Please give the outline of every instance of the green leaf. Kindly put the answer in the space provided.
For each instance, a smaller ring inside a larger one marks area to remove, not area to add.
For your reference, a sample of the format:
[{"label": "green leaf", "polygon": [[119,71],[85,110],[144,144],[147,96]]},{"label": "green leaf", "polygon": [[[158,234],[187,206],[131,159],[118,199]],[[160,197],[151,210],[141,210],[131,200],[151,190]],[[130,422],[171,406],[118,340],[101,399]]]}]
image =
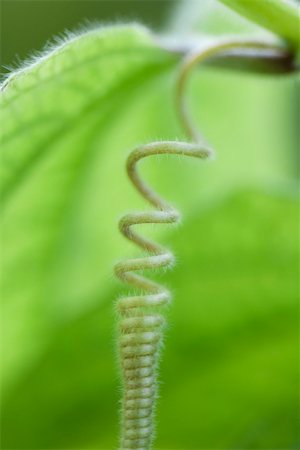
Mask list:
[{"label": "green leaf", "polygon": [[[174,110],[174,77],[178,60],[159,48],[151,35],[143,28],[135,26],[117,26],[98,29],[71,39],[10,77],[4,85],[1,100],[1,184],[3,193],[1,225],[4,247],[2,262],[5,353],[2,360],[5,371],[1,386],[6,389],[3,412],[3,443],[5,448],[108,448],[117,446],[118,384],[115,365],[113,304],[119,292],[112,274],[113,263],[135,252],[118,233],[117,221],[122,214],[131,209],[145,209],[145,203],[132,188],[124,172],[127,154],[139,144],[161,139],[183,138]],[[248,297],[247,309],[241,312],[249,336],[253,328],[251,302],[247,295],[253,284],[247,278],[260,262],[264,281],[258,284],[253,292],[259,301],[253,305],[272,328],[278,326],[279,308],[288,330],[293,334],[290,303],[284,301],[294,269],[294,254],[289,253],[293,232],[286,239],[288,253],[280,245],[277,250],[285,263],[284,267],[270,257],[272,248],[277,248],[277,238],[293,228],[296,207],[285,200],[273,202],[269,197],[257,205],[253,197],[243,196],[231,206],[226,205],[208,213],[206,223],[198,210],[204,200],[210,204],[232,188],[241,185],[285,181],[290,178],[288,155],[291,144],[286,98],[292,98],[293,78],[276,80],[218,74],[213,71],[199,71],[191,81],[189,94],[196,120],[217,149],[218,159],[213,164],[204,165],[167,159],[154,162],[145,168],[145,174],[157,189],[179,205],[184,214],[195,212],[182,228],[174,233],[170,243],[182,262],[168,280],[171,288],[178,292],[172,322],[183,328],[184,340],[171,334],[163,369],[163,378],[166,384],[160,408],[159,446],[186,448],[186,441],[194,449],[201,437],[198,432],[198,411],[201,400],[195,394],[199,376],[204,377],[203,368],[191,352],[204,345],[214,339],[213,349],[222,351],[229,335],[239,327],[240,316],[222,309],[223,323],[211,308],[211,300],[228,298],[236,292],[225,280],[233,279],[242,255],[251,257],[236,279],[239,298]],[[293,358],[293,337],[284,336],[280,354],[276,354],[277,343],[269,327],[261,326],[261,336],[266,338],[266,349],[257,354],[251,339],[245,338],[243,369],[239,366],[240,356],[229,355],[230,369],[216,351],[214,355],[216,365],[208,368],[206,376],[214,381],[207,393],[207,409],[217,382],[218,370],[228,384],[235,371],[242,370],[241,391],[246,393],[252,366],[266,360],[267,368],[280,368],[282,361],[286,370],[275,384],[278,388],[295,373],[287,358]],[[290,393],[285,397],[283,392],[276,406],[275,428],[293,437]],[[216,423],[227,428],[237,419],[237,432],[243,437],[249,423],[253,430],[255,406],[252,402],[250,418],[243,424],[238,423],[242,406],[232,407],[229,418],[221,410]],[[210,282],[202,292],[204,302],[188,329],[180,322],[186,311],[193,312],[198,291],[205,282],[200,276],[206,257],[210,263],[205,276]],[[219,231],[210,225],[224,223],[223,244],[237,242],[239,246],[224,250],[217,283],[212,282],[220,256],[215,252],[209,256],[212,241],[221,246]],[[257,391],[254,382],[249,392],[266,401],[266,417],[271,417],[271,384],[266,398],[262,396],[268,384],[259,380]],[[202,430],[203,442],[215,442],[214,414],[207,416],[202,413],[205,426]],[[250,233],[252,228],[266,239],[269,255],[264,254],[263,239],[256,242],[252,251],[244,241],[245,228]],[[179,420],[184,425],[176,430],[170,420],[175,410],[177,397],[182,403]],[[190,386],[193,386],[192,416],[186,414],[187,402],[191,397]],[[275,299],[276,308],[272,324],[271,299]],[[266,316],[259,309],[269,298]],[[216,395],[211,407],[216,411],[220,405]],[[287,431],[283,431],[284,417],[289,417]],[[256,229],[255,224],[259,217],[265,225]],[[230,404],[230,392],[220,399]],[[166,228],[162,227],[155,233],[161,236]],[[228,442],[236,442],[235,437],[227,436]],[[191,244],[190,237],[194,235],[198,238]],[[206,321],[200,320],[206,310]],[[198,258],[204,258],[199,268]]]},{"label": "green leaf", "polygon": [[[102,300],[113,284],[112,267],[117,260],[133,251],[118,232],[117,219],[131,208],[145,208],[144,202],[132,189],[125,172],[125,159],[130,150],[141,143],[181,136],[174,109],[174,72],[178,59],[159,49],[151,36],[143,27],[119,26],[98,29],[73,38],[13,75],[6,82],[1,98],[1,187],[3,192],[1,223],[5,247],[2,262],[5,325],[4,336],[10,351],[5,353],[3,382],[13,385],[43,352],[56,329],[74,316],[80,315]],[[204,132],[213,139],[218,155],[217,161],[208,165],[186,161],[184,167],[185,182],[179,185],[169,180],[176,180],[183,167],[180,160],[166,160],[147,166],[146,175],[154,185],[186,211],[240,183],[284,180],[287,171],[285,155],[289,147],[289,137],[282,126],[288,117],[280,99],[286,99],[293,80],[256,79],[217,74],[212,71],[195,76],[191,85],[191,95],[195,105],[196,121],[203,124]],[[272,134],[266,132],[265,122],[257,112],[258,103],[260,112],[276,125]],[[275,106],[270,111],[270,99]],[[239,97],[235,93],[239,85]]]},{"label": "green leaf", "polygon": [[299,48],[300,44],[300,17],[299,4],[293,0],[219,0],[245,17],[273,32],[288,41],[294,47]]},{"label": "green leaf", "polygon": [[[179,256],[179,265],[167,278],[175,294],[174,302],[170,311],[170,328],[163,361],[163,384],[161,396],[160,426],[161,440],[158,446],[162,448],[228,448],[232,449],[257,448],[261,449],[278,448],[296,448],[297,436],[297,335],[299,327],[296,310],[299,296],[297,289],[297,252],[294,241],[298,233],[297,210],[299,203],[296,198],[253,190],[233,195],[204,214],[197,214],[188,221],[176,235],[176,241],[170,241]],[[174,421],[180,425],[171,434],[164,430],[170,430]]]},{"label": "green leaf", "polygon": [[[117,223],[123,196],[129,200],[135,195],[127,181],[124,164],[128,151],[137,144],[136,140],[147,134],[143,117],[138,111],[147,111],[149,99],[144,93],[153,91],[158,80],[167,81],[166,76],[177,60],[158,48],[149,32],[140,26],[117,26],[97,29],[72,38],[11,76],[3,86],[1,98],[1,153],[2,227],[5,245],[3,261],[3,281],[4,313],[6,318],[5,339],[11,351],[5,353],[5,379],[11,384],[16,376],[21,374],[47,343],[56,327],[63,321],[98,301],[112,283],[111,271],[115,260],[125,253],[126,245],[118,232]],[[170,101],[165,108],[171,108]],[[15,344],[22,341],[22,347]]]},{"label": "green leaf", "polygon": [[[158,415],[157,448],[187,449],[228,448],[235,450],[246,448],[270,449],[297,448],[297,342],[298,338],[297,299],[297,251],[294,239],[298,232],[298,202],[291,196],[270,194],[254,190],[231,195],[222,201],[216,202],[205,211],[195,213],[167,238],[168,244],[178,255],[178,264],[171,273],[160,275],[160,280],[171,287],[174,297],[169,313],[165,347],[163,351],[160,394],[157,411]],[[46,351],[5,399],[3,410],[3,448],[91,448],[115,448],[117,444],[118,381],[115,374],[116,365],[112,350],[114,346],[112,300],[116,295],[116,289],[112,287],[92,310],[64,324],[53,336]]]}]

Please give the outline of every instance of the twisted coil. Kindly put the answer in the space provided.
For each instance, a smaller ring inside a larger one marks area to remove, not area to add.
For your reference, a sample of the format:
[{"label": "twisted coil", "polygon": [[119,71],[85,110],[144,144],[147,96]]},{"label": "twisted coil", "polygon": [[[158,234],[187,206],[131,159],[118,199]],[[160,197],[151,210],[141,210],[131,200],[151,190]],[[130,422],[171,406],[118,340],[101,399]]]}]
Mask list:
[{"label": "twisted coil", "polygon": [[152,155],[165,154],[172,154],[190,156],[204,159],[210,156],[210,151],[197,144],[171,142],[157,142],[142,146],[131,153],[127,162],[127,169],[129,177],[138,190],[151,205],[155,207],[156,211],[131,213],[124,216],[119,223],[120,230],[125,237],[136,244],[143,250],[149,253],[149,256],[129,260],[119,263],[115,269],[117,276],[124,282],[141,291],[141,295],[121,298],[118,303],[118,308],[122,318],[120,324],[120,352],[124,382],[125,396],[123,400],[123,428],[122,449],[149,448],[153,435],[152,416],[156,393],[156,382],[155,375],[160,345],[162,340],[162,331],[164,320],[158,309],[170,301],[170,292],[162,286],[136,273],[141,270],[169,267],[173,264],[174,258],[171,252],[162,246],[139,235],[131,228],[136,225],[153,223],[158,224],[173,224],[179,220],[179,213],[170,205],[163,200],[143,182],[137,171],[137,162],[141,159]]},{"label": "twisted coil", "polygon": [[127,160],[127,172],[130,179],[138,191],[156,209],[148,212],[138,212],[125,215],[119,222],[119,227],[122,234],[149,255],[143,257],[132,259],[118,263],[115,267],[115,273],[120,280],[138,290],[141,294],[122,298],[118,302],[118,308],[120,315],[119,336],[119,351],[123,382],[123,389],[121,450],[132,449],[148,450],[153,440],[153,412],[157,393],[156,382],[156,376],[159,352],[162,340],[164,320],[161,309],[170,302],[171,296],[169,290],[137,273],[144,270],[171,267],[175,259],[170,251],[159,244],[143,237],[134,230],[134,226],[144,224],[173,224],[179,221],[180,216],[178,212],[147,185],[141,178],[137,170],[137,163],[142,159],[150,156],[166,154],[181,155],[203,159],[207,159],[212,156],[212,151],[202,140],[187,114],[183,94],[188,74],[197,63],[218,53],[223,55],[239,48],[253,48],[264,52],[271,50],[270,45],[254,41],[229,41],[209,45],[188,55],[183,62],[178,79],[177,90],[177,106],[179,115],[187,134],[194,143],[171,141],[156,142],[140,146],[131,153]]}]

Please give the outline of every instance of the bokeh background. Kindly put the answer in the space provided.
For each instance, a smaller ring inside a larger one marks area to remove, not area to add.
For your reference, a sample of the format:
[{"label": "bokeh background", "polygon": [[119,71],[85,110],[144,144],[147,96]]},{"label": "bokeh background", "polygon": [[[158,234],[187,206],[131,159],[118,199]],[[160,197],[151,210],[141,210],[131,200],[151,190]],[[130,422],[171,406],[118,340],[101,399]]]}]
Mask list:
[{"label": "bokeh background", "polygon": [[[189,86],[188,96],[195,119],[206,137],[217,150],[218,158],[214,163],[200,168],[192,162],[165,160],[147,166],[145,173],[154,185],[182,209],[184,222],[175,230],[145,230],[173,248],[179,261],[172,272],[154,276],[174,291],[174,301],[167,314],[169,325],[167,329],[160,374],[160,397],[157,410],[157,437],[155,449],[272,449],[283,450],[299,448],[298,296],[299,262],[297,249],[299,242],[298,178],[299,174],[299,83],[294,75],[274,76],[205,69],[195,73]],[[23,276],[16,280],[5,303],[4,320],[8,330],[4,344],[9,376],[2,381],[2,449],[115,449],[118,441],[119,382],[115,349],[115,324],[114,301],[123,291],[111,274],[113,262],[136,252],[118,236],[117,219],[123,212],[145,206],[131,190],[122,170],[125,156],[133,145],[161,138],[184,138],[173,109],[173,74],[165,76],[155,85],[150,98],[142,87],[127,108],[122,110],[103,141],[99,138],[105,157],[91,171],[75,212],[71,209],[72,222],[63,255],[42,271],[39,259],[34,260],[30,283],[40,285],[42,294],[27,304],[24,288],[31,257],[21,260]],[[161,33],[167,33],[184,38],[191,33],[220,34],[244,33],[257,35],[266,33],[212,0],[184,1],[25,1],[3,0],[1,7],[1,56],[3,73],[42,47],[56,35],[91,22],[140,22]],[[27,217],[31,218],[33,235],[41,213],[28,206]],[[114,166],[119,171],[112,186]],[[95,208],[95,195],[102,208]],[[20,227],[24,216],[18,215]],[[3,243],[9,247],[9,236]]]}]

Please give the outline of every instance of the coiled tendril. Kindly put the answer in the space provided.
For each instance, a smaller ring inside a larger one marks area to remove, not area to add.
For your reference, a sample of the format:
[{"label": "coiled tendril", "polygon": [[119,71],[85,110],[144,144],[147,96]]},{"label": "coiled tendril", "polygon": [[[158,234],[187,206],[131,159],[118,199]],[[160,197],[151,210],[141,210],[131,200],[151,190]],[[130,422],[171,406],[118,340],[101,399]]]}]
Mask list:
[{"label": "coiled tendril", "polygon": [[280,50],[271,44],[254,41],[239,41],[229,40],[211,44],[190,54],[184,59],[179,74],[177,88],[177,105],[179,114],[186,131],[193,143],[171,141],[155,142],[138,147],[129,156],[127,162],[127,173],[132,182],[140,193],[156,209],[148,212],[137,212],[125,215],[119,223],[120,230],[125,237],[136,244],[150,255],[121,262],[115,266],[115,272],[119,279],[141,292],[139,295],[121,298],[117,305],[121,317],[119,327],[119,349],[124,391],[122,409],[122,424],[121,449],[150,449],[153,438],[153,410],[157,394],[156,377],[159,351],[162,340],[164,320],[160,309],[170,301],[170,292],[162,286],[137,273],[142,270],[169,267],[173,264],[174,259],[171,252],[159,244],[145,238],[133,230],[134,225],[149,224],[173,224],[179,220],[179,213],[170,205],[158,196],[140,177],[137,170],[137,163],[142,159],[150,156],[163,154],[182,155],[204,159],[211,157],[213,152],[207,145],[203,143],[196,129],[192,125],[185,108],[183,92],[188,74],[197,63],[216,54],[229,55],[238,49],[248,48],[263,52]]},{"label": "coiled tendril", "polygon": [[140,290],[142,294],[130,297],[125,297],[119,300],[118,308],[122,318],[120,324],[120,352],[124,383],[123,416],[123,433],[121,449],[149,449],[153,433],[152,416],[156,393],[156,369],[160,344],[162,339],[163,318],[158,309],[170,301],[170,294],[168,290],[156,283],[134,272],[141,270],[168,267],[173,264],[173,254],[162,246],[139,235],[131,228],[135,225],[151,223],[170,224],[179,221],[179,213],[155,193],[142,181],[137,172],[136,165],[139,160],[151,155],[164,154],[173,154],[207,158],[210,151],[198,145],[186,143],[172,142],[156,142],[140,147],[131,153],[127,162],[127,168],[130,179],[145,198],[155,207],[156,211],[126,214],[120,221],[120,230],[128,239],[136,243],[139,247],[148,252],[150,256],[130,260],[119,263],[115,269],[117,276],[123,281]]}]

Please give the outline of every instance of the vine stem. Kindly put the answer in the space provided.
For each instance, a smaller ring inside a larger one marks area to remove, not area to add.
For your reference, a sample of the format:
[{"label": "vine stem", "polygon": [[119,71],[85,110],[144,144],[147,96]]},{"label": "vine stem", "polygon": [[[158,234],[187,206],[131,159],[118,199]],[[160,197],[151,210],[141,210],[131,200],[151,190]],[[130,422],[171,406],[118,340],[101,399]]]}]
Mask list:
[{"label": "vine stem", "polygon": [[297,0],[263,0],[219,0],[228,7],[255,23],[256,23],[278,35],[282,38],[286,39],[288,43],[296,48],[299,47],[300,41],[300,23],[299,4],[297,4]]},{"label": "vine stem", "polygon": [[141,179],[137,170],[137,162],[149,156],[165,154],[182,155],[204,159],[209,157],[210,153],[208,149],[197,144],[167,141],[169,142],[155,142],[139,147],[131,153],[127,161],[127,171],[130,178],[137,189],[150,204],[155,207],[156,211],[130,213],[124,216],[119,223],[120,230],[124,236],[136,244],[150,255],[121,262],[115,266],[115,272],[119,279],[141,292],[139,295],[121,298],[118,302],[118,309],[121,316],[119,330],[120,334],[119,339],[120,359],[123,378],[124,395],[122,409],[122,426],[121,449],[149,449],[153,440],[153,413],[154,405],[157,394],[157,385],[156,372],[160,348],[162,340],[164,320],[160,310],[163,306],[169,303],[171,298],[170,292],[162,286],[136,273],[138,271],[173,266],[174,258],[171,252],[159,244],[144,238],[133,230],[132,226],[150,223],[176,223],[180,217],[179,213],[174,208],[161,198]]},{"label": "vine stem", "polygon": [[257,60],[261,59],[270,60],[280,59],[285,61],[290,59],[289,53],[282,45],[266,41],[252,39],[231,38],[209,43],[194,49],[187,53],[183,59],[179,73],[176,88],[176,106],[180,122],[183,126],[184,130],[189,138],[197,142],[201,142],[202,138],[192,120],[189,114],[186,102],[185,90],[189,76],[196,66],[202,63],[212,60],[216,63],[219,59],[224,60],[243,56]]},{"label": "vine stem", "polygon": [[154,411],[157,394],[157,371],[164,326],[163,307],[169,303],[171,298],[170,292],[164,287],[138,273],[145,270],[167,268],[173,265],[174,258],[171,252],[161,245],[143,237],[132,228],[137,225],[150,224],[175,224],[180,218],[179,212],[163,199],[144,182],[137,169],[138,162],[147,157],[167,154],[180,155],[205,159],[213,157],[213,151],[204,141],[192,122],[186,107],[185,92],[188,78],[195,66],[217,55],[222,56],[244,51],[261,52],[279,52],[278,47],[259,41],[243,41],[235,39],[219,41],[194,50],[184,58],[179,69],[176,91],[176,105],[180,121],[192,142],[164,141],[142,145],[131,152],[127,160],[127,173],[132,183],[149,204],[156,208],[152,211],[127,213],[119,222],[119,227],[122,234],[149,255],[120,262],[115,267],[115,273],[120,280],[133,288],[135,295],[125,296],[116,302],[119,315],[118,346],[123,388],[121,419],[121,436],[120,449],[125,450],[133,449],[150,450],[154,437]]}]

